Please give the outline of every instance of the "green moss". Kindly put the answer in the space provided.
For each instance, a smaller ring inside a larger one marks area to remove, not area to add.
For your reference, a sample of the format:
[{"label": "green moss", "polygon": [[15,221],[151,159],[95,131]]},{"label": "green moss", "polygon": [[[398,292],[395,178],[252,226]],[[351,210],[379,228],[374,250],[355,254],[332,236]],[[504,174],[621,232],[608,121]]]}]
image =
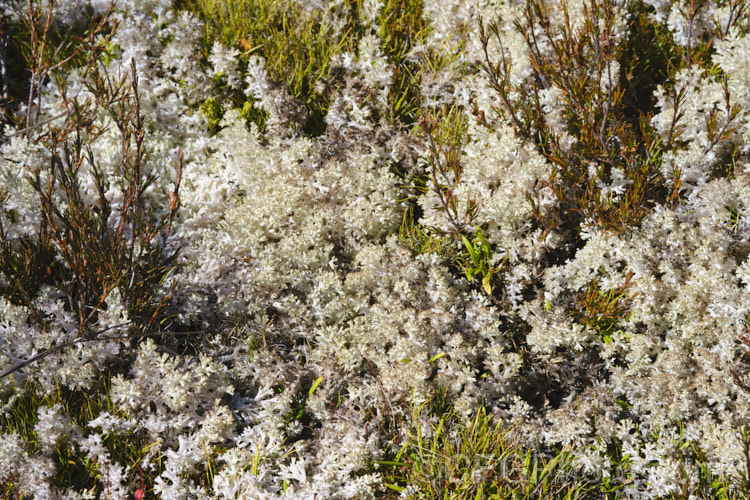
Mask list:
[{"label": "green moss", "polygon": [[255,107],[254,102],[251,97],[249,100],[245,101],[240,112],[240,116],[247,124],[254,123],[258,128],[261,133],[265,131],[268,113]]},{"label": "green moss", "polygon": [[213,135],[218,131],[219,124],[223,115],[223,107],[213,98],[208,98],[201,104],[200,109],[201,112],[207,120],[210,133]]},{"label": "green moss", "polygon": [[343,29],[337,31],[322,11],[304,9],[300,3],[289,0],[240,0],[229,2],[221,0],[185,0],[177,6],[196,12],[204,23],[203,49],[205,57],[209,55],[212,44],[216,41],[242,50],[241,61],[244,66],[252,53],[264,57],[269,75],[275,83],[286,86],[292,96],[304,102],[309,114],[307,122],[299,125],[304,132],[313,135],[321,135],[325,130],[325,115],[330,104],[330,86],[335,84],[331,76],[331,60],[336,54],[356,49],[356,3],[350,4],[347,12],[348,20]]}]

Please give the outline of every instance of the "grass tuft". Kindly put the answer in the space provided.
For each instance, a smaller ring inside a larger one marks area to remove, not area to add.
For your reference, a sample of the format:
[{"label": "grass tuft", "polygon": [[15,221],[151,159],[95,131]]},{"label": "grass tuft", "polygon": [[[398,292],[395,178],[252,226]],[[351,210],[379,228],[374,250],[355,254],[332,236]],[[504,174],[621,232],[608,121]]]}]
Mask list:
[{"label": "grass tuft", "polygon": [[[326,12],[312,9],[305,9],[301,3],[293,1],[243,0],[228,2],[221,0],[184,0],[177,6],[197,13],[204,24],[203,53],[207,59],[214,41],[241,50],[241,64],[245,66],[250,55],[257,54],[265,58],[267,71],[274,82],[287,88],[293,97],[303,102],[309,114],[307,122],[300,125],[302,131],[313,136],[322,135],[325,131],[325,116],[330,103],[331,86],[336,84],[331,73],[331,61],[338,54],[348,51],[355,52],[358,27],[356,15],[356,2],[347,3],[344,15],[346,21],[343,27],[335,28]],[[243,107],[245,100],[238,94],[231,100],[234,107]],[[252,117],[262,131],[263,125],[261,114]]]},{"label": "grass tuft", "polygon": [[551,458],[546,458],[522,447],[510,428],[487,413],[481,404],[473,418],[463,422],[453,407],[432,409],[434,399],[419,407],[413,408],[412,421],[403,444],[389,459],[378,463],[384,470],[387,488],[404,498],[461,499],[573,499],[584,498],[590,488],[587,484],[569,478],[568,474],[572,469],[573,454],[567,448],[557,452]]},{"label": "grass tuft", "polygon": [[626,275],[624,284],[606,291],[602,291],[599,278],[594,279],[587,287],[576,295],[574,305],[569,309],[569,314],[576,322],[597,332],[607,341],[611,340],[612,336],[620,321],[628,316],[630,304],[635,296],[627,294],[627,290],[631,285],[634,274],[631,270]]}]

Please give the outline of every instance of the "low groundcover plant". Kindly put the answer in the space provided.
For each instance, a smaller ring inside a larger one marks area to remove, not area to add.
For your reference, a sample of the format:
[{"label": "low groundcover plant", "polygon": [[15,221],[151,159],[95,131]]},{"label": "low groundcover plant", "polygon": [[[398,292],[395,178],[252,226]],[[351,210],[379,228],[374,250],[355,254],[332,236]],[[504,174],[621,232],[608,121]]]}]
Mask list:
[{"label": "low groundcover plant", "polygon": [[745,0],[512,0],[504,2],[437,0],[337,0],[309,3],[292,0],[8,0],[0,7],[0,498],[6,499],[517,498],[741,499],[750,495],[750,20]]}]

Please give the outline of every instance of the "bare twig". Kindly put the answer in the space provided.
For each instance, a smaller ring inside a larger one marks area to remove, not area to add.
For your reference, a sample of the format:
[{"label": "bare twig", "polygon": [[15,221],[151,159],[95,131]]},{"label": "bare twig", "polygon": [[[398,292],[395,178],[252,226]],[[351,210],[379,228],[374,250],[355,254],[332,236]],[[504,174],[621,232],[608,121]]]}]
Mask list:
[{"label": "bare twig", "polygon": [[[134,337],[135,336],[127,336],[107,337],[101,337],[95,336],[84,338],[78,338],[60,345],[52,347],[21,363],[16,365],[2,374],[0,374],[0,379],[1,379],[25,367],[50,355],[63,350],[74,345],[86,342],[98,341],[115,340]],[[132,322],[126,322],[106,328],[95,333],[94,336],[112,330],[121,328],[132,324]]]},{"label": "bare twig", "polygon": [[59,119],[68,117],[72,114],[72,110],[69,109],[67,112],[59,114],[30,126],[18,131],[8,135],[0,137],[0,142],[5,141],[17,136],[22,135],[30,131],[43,126],[54,121]]},{"label": "bare twig", "polygon": [[446,147],[441,137],[439,142],[435,140],[434,135],[436,124],[428,119],[422,119],[421,125],[427,137],[430,154],[430,162],[432,182],[431,188],[438,198],[440,203],[440,211],[445,212],[452,227],[449,232],[456,240],[460,240],[459,234],[472,224],[478,210],[477,202],[473,199],[467,201],[465,213],[463,215],[459,213],[459,200],[455,192],[461,177],[462,171],[460,163],[461,148],[457,145],[451,144]]},{"label": "bare twig", "polygon": [[483,70],[490,80],[491,86],[499,95],[503,103],[504,108],[509,114],[517,132],[522,138],[529,139],[529,132],[518,117],[509,97],[510,77],[510,65],[496,23],[490,24],[490,29],[499,43],[501,54],[501,61],[496,65],[491,62],[488,50],[490,40],[490,36],[486,33],[484,24],[480,18],[479,23],[479,39],[483,49],[484,61],[481,65]]},{"label": "bare twig", "polygon": [[[107,30],[114,4],[107,10],[97,23],[92,25],[83,38],[75,37],[73,23],[68,23],[62,33],[53,33],[55,24],[54,13],[54,0],[48,0],[46,6],[42,7],[41,0],[27,0],[26,9],[18,13],[29,32],[29,52],[26,56],[30,74],[25,124],[25,128],[22,132],[33,130],[33,126],[38,123],[42,105],[42,95],[45,82],[53,72],[64,67],[76,58],[97,45],[96,41]],[[71,19],[75,18],[80,9],[80,0],[76,0],[71,11]],[[82,73],[82,81],[93,66],[90,58]],[[60,39],[56,46],[51,47],[53,35],[59,35]],[[70,53],[63,57],[62,52],[70,48]],[[109,40],[111,34],[105,37],[105,42]]]},{"label": "bare twig", "polygon": [[8,80],[6,56],[9,36],[5,15],[0,11],[0,84],[2,87],[2,99],[1,103],[2,109],[2,116],[0,116],[0,124],[5,119],[9,117],[9,110],[10,102],[8,84]]},{"label": "bare twig", "polygon": [[[78,338],[60,345],[50,348],[12,367],[0,375],[0,380],[13,373],[26,367],[51,355],[78,344],[93,342],[106,341],[123,340],[141,338],[153,338],[165,335],[177,336],[182,335],[194,335],[206,332],[200,330],[192,331],[166,332],[153,332],[149,333],[143,332],[113,336],[98,336],[102,333],[113,330],[122,328],[133,323],[130,321],[103,329],[97,332],[90,337]],[[179,354],[163,345],[156,346],[171,355],[177,356]]]}]

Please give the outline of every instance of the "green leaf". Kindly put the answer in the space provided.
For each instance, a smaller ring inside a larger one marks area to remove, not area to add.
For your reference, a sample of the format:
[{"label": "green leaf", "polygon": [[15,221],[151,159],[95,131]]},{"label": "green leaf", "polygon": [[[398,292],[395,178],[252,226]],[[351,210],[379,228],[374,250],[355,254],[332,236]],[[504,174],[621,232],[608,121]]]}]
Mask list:
[{"label": "green leaf", "polygon": [[376,463],[379,465],[384,466],[399,467],[403,467],[409,465],[405,462],[395,461],[377,461]]},{"label": "green leaf", "polygon": [[465,269],[465,273],[468,281],[471,281],[473,277],[474,273],[474,270],[468,266],[466,266]]},{"label": "green leaf", "polygon": [[433,357],[429,360],[429,363],[432,363],[443,357],[446,353],[445,352],[441,352]]},{"label": "green leaf", "polygon": [[477,225],[477,238],[481,243],[481,248],[487,261],[489,261],[491,257],[491,249],[489,244],[480,229]]},{"label": "green leaf", "polygon": [[477,265],[478,259],[478,257],[473,245],[468,239],[465,235],[462,235],[462,241],[464,244],[471,257],[472,261],[475,265]]},{"label": "green leaf", "polygon": [[487,294],[489,296],[493,295],[492,294],[492,288],[490,282],[490,281],[492,277],[492,272],[489,272],[484,275],[482,282],[484,290]]},{"label": "green leaf", "polygon": [[312,385],[309,390],[309,395],[312,396],[312,395],[317,388],[319,386],[323,379],[323,377],[322,376],[315,380],[315,381]]}]

